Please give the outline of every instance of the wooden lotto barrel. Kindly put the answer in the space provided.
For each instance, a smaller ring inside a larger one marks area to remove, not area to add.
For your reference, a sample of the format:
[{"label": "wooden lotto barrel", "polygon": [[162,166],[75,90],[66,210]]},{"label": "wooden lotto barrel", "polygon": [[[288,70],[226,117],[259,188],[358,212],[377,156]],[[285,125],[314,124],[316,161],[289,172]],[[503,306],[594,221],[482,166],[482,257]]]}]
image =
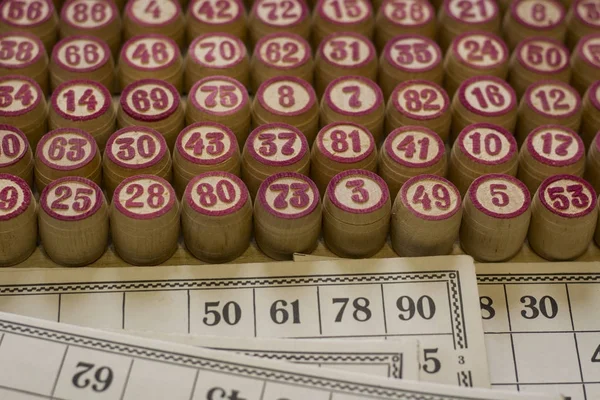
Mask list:
[{"label": "wooden lotto barrel", "polygon": [[320,126],[323,127],[334,122],[347,122],[359,124],[365,127],[372,135],[377,145],[384,140],[384,125],[385,109],[383,95],[381,90],[377,84],[369,79],[361,76],[346,76],[335,79],[328,85],[321,100],[320,109]]},{"label": "wooden lotto barrel", "polygon": [[23,132],[13,126],[0,124],[0,145],[2,150],[0,154],[0,174],[6,174],[13,175],[23,180],[32,188],[33,184],[34,160],[32,150],[26,137]]},{"label": "wooden lotto barrel", "polygon": [[492,33],[483,31],[469,31],[458,36],[454,39],[451,46],[446,54],[444,61],[445,76],[444,79],[444,86],[451,98],[462,82],[467,79],[476,76],[488,75],[497,77],[501,79],[506,79],[509,68],[509,60],[510,52],[504,41],[498,36]]},{"label": "wooden lotto barrel", "polygon": [[460,134],[452,148],[449,165],[448,179],[455,184],[463,197],[473,181],[480,176],[493,173],[516,176],[519,165],[518,157],[517,142],[511,133],[496,125],[485,123],[477,123],[466,127]]},{"label": "wooden lotto barrel", "polygon": [[102,84],[112,92],[115,88],[115,64],[110,50],[107,44],[98,38],[91,36],[73,36],[62,39],[53,47],[49,69],[51,87],[53,91],[60,85],[65,82],[72,80],[82,79],[96,81]]},{"label": "wooden lotto barrel", "polygon": [[448,141],[450,132],[451,120],[450,100],[446,91],[440,86],[430,81],[422,80],[408,80],[396,86],[388,100],[386,109],[385,130],[386,134],[388,134],[397,128],[405,126],[418,125],[430,129],[440,136],[444,142]]},{"label": "wooden lotto barrel", "polygon": [[347,170],[336,175],[330,182],[324,195],[323,206],[323,237],[326,245],[332,252],[341,257],[358,258],[368,258],[377,253],[384,245],[389,229],[391,210],[390,195],[385,181],[373,172],[362,170]]},{"label": "wooden lotto barrel", "polygon": [[380,57],[378,79],[378,83],[382,90],[385,98],[387,99],[395,87],[399,84],[407,80],[416,79],[421,79],[431,81],[442,86],[444,79],[444,69],[442,51],[436,42],[429,38],[419,35],[399,35],[387,42]]},{"label": "wooden lotto barrel", "polygon": [[163,80],[171,84],[181,93],[184,87],[183,83],[183,60],[178,46],[173,40],[163,35],[157,34],[145,34],[136,36],[125,42],[120,50],[119,63],[118,82],[121,89],[134,82],[140,79],[158,79]]},{"label": "wooden lotto barrel", "polygon": [[566,44],[571,49],[575,48],[580,39],[585,36],[600,31],[600,0],[574,0],[567,14],[567,25]]},{"label": "wooden lotto barrel", "polygon": [[60,178],[68,176],[76,176],[88,179],[100,186],[102,182],[102,163],[99,149],[93,137],[88,133],[76,128],[59,128],[44,135],[38,144],[35,154],[35,185],[41,191],[52,182]]},{"label": "wooden lotto barrel", "polygon": [[572,74],[571,81],[571,85],[577,89],[581,95],[597,80],[600,74],[600,57],[598,54],[598,48],[600,48],[600,32],[585,36],[580,40],[571,57]]},{"label": "wooden lotto barrel", "polygon": [[28,258],[36,248],[38,228],[37,219],[37,207],[35,199],[29,185],[21,178],[12,174],[0,173],[0,202],[1,206],[0,211],[0,267],[6,267],[18,264]]},{"label": "wooden lotto barrel", "polygon": [[266,0],[258,0],[253,3],[248,19],[249,41],[250,47],[253,48],[259,40],[267,34],[287,32],[297,34],[308,40],[311,33],[311,23],[310,12],[306,4],[303,0],[292,0],[288,3],[276,2],[270,2]]},{"label": "wooden lotto barrel", "polygon": [[514,90],[504,81],[498,78],[490,76],[480,76],[465,80],[460,86],[453,100],[452,105],[451,144],[465,127],[474,123],[485,122],[492,123],[501,127],[512,133],[515,127],[517,118],[517,99]]},{"label": "wooden lotto barrel", "polygon": [[434,132],[422,126],[404,126],[396,129],[389,134],[379,152],[378,173],[386,183],[393,200],[404,183],[409,179],[417,175],[430,174],[445,177],[448,169],[448,158],[445,145],[439,136]]},{"label": "wooden lotto barrel", "polygon": [[0,86],[3,87],[5,95],[0,100],[0,124],[6,124],[11,125],[21,130],[26,136],[31,148],[35,148],[39,140],[47,131],[47,116],[48,112],[46,99],[44,94],[38,84],[33,79],[19,75],[9,75],[0,78]]},{"label": "wooden lotto barrel", "polygon": [[190,45],[185,59],[184,68],[184,83],[185,91],[188,92],[196,82],[204,78],[216,75],[227,76],[235,79],[248,88],[250,81],[250,63],[246,48],[243,42],[235,36],[227,33],[219,32],[221,33],[206,33],[195,38]]},{"label": "wooden lotto barrel", "polygon": [[58,18],[52,0],[5,0],[0,5],[0,33],[12,32],[27,33],[34,35],[40,39],[44,45],[47,53],[51,52],[52,48],[56,42],[57,38]]},{"label": "wooden lotto barrel", "polygon": [[170,151],[174,148],[175,142],[178,134],[185,126],[184,112],[179,93],[174,86],[165,81],[154,79],[140,79],[130,84],[123,89],[120,98],[120,104],[117,114],[117,125],[119,129],[132,126],[143,126],[151,128],[159,132],[164,138]]},{"label": "wooden lotto barrel", "polygon": [[251,125],[251,107],[247,90],[240,82],[232,78],[224,76],[211,76],[196,82],[188,94],[185,120],[187,126],[197,122],[215,122],[226,126],[233,132],[236,137],[238,145],[243,146],[248,136]]},{"label": "wooden lotto barrel", "polygon": [[311,155],[311,177],[322,195],[323,195],[331,179],[339,173],[346,170],[355,169],[367,170],[376,173],[377,169],[377,147],[373,137],[365,127],[357,124],[339,122],[329,124],[321,129],[312,148]]},{"label": "wooden lotto barrel", "polygon": [[338,78],[350,75],[354,75],[363,76],[374,81],[377,79],[378,67],[377,51],[369,39],[363,35],[351,32],[335,32],[325,37],[316,51],[315,62],[315,91],[320,98],[330,82]]},{"label": "wooden lotto barrel", "polygon": [[254,98],[252,105],[252,125],[253,129],[263,124],[280,122],[289,124],[299,129],[306,137],[309,144],[313,143],[319,128],[319,107],[314,90],[310,84],[302,79],[291,76],[280,76],[269,79],[261,84]]},{"label": "wooden lotto barrel", "polygon": [[538,187],[545,179],[554,175],[565,174],[583,176],[585,165],[585,151],[583,143],[578,134],[568,128],[557,125],[544,125],[537,128],[530,133],[520,150],[519,157],[519,168],[518,177],[528,188],[531,193],[535,193]]},{"label": "wooden lotto barrel", "polygon": [[173,183],[177,194],[181,196],[190,180],[196,175],[210,171],[220,171],[232,173],[233,175],[240,176],[241,163],[240,158],[240,151],[234,133],[225,126],[217,123],[207,122],[199,122],[190,125],[183,129],[177,138],[173,154]]},{"label": "wooden lotto barrel", "polygon": [[44,93],[49,94],[48,75],[48,68],[49,60],[44,45],[39,38],[32,34],[25,32],[6,32],[0,34],[0,48],[4,49],[0,58],[0,76],[13,75],[21,75],[30,77],[36,81]]},{"label": "wooden lotto barrel", "polygon": [[317,48],[323,39],[330,34],[336,32],[349,31],[363,35],[370,39],[373,37],[374,29],[374,16],[372,6],[370,0],[358,0],[354,2],[341,2],[334,0],[319,0],[316,5],[313,11],[311,39],[312,40],[313,48]]},{"label": "wooden lotto barrel", "polygon": [[177,242],[180,231],[180,206],[174,190],[166,180],[154,175],[134,175],[122,181],[115,190],[113,200],[110,207],[110,217],[111,235],[115,251],[126,262],[133,265],[157,265],[169,259],[177,249]]},{"label": "wooden lotto barrel", "polygon": [[436,175],[418,175],[406,181],[395,200],[392,209],[390,236],[392,248],[400,257],[412,257],[445,255],[451,252],[454,244],[458,238],[462,215],[461,196],[455,186],[449,181]]},{"label": "wooden lotto barrel", "polygon": [[51,260],[60,265],[71,267],[84,266],[92,263],[102,256],[106,250],[108,244],[109,222],[108,205],[100,187],[95,183],[87,179],[80,177],[67,176],[52,182],[42,191],[40,198],[40,209],[38,218],[40,239],[45,252]]},{"label": "wooden lotto barrel", "polygon": [[520,146],[525,141],[530,132],[539,126],[551,124],[564,126],[578,133],[581,123],[581,119],[583,111],[581,105],[581,99],[577,91],[572,87],[566,83],[559,81],[539,81],[530,85],[521,99],[518,111],[518,119],[515,131],[515,135]]},{"label": "wooden lotto barrel", "polygon": [[181,219],[183,235],[186,247],[196,258],[208,263],[221,263],[231,261],[242,255],[249,246],[252,236],[252,220],[253,212],[252,203],[245,185],[238,177],[229,173],[218,171],[214,171],[201,174],[192,179],[186,189],[183,197]]},{"label": "wooden lotto barrel", "polygon": [[597,133],[600,129],[600,80],[598,80],[588,88],[584,96],[582,110],[581,128],[580,133],[586,147],[586,149],[589,148]]},{"label": "wooden lotto barrel", "polygon": [[150,174],[158,176],[168,181],[172,181],[172,163],[171,156],[164,138],[159,132],[147,127],[132,126],[120,129],[108,138],[103,159],[103,167],[104,187],[110,200],[115,189],[125,178],[142,174]]},{"label": "wooden lotto barrel", "polygon": [[311,168],[310,148],[304,135],[295,127],[281,123],[273,123],[259,126],[250,135],[245,143],[242,155],[242,163],[241,176],[247,187],[252,199],[254,199],[262,182],[272,175],[281,172],[293,172],[308,176]]},{"label": "wooden lotto barrel", "polygon": [[519,43],[512,54],[509,67],[509,76],[508,81],[520,98],[529,86],[537,81],[548,80],[557,80],[569,83],[571,76],[571,67],[569,63],[569,51],[562,43],[554,40],[542,37],[532,37]]},{"label": "wooden lotto barrel", "polygon": [[322,219],[320,195],[316,186],[307,176],[292,172],[281,172],[273,175],[265,180],[259,188],[254,205],[254,225],[255,239],[258,246],[267,256],[276,259],[291,259],[294,253],[311,253],[316,247],[321,231],[321,223]]},{"label": "wooden lotto barrel", "polygon": [[438,36],[438,40],[441,48],[445,51],[451,44],[455,37],[465,32],[476,30],[479,31],[487,31],[496,34],[500,34],[501,16],[497,5],[494,0],[445,0],[439,10],[438,19],[439,23]]},{"label": "wooden lotto barrel", "polygon": [[187,42],[189,43],[195,38],[205,33],[224,32],[231,33],[246,43],[247,35],[247,16],[245,11],[243,2],[240,0],[193,0],[188,4],[186,23]]},{"label": "wooden lotto barrel", "polygon": [[114,2],[101,0],[67,0],[61,10],[60,25],[59,30],[61,39],[72,36],[93,36],[98,38],[105,42],[109,47],[113,57],[117,57],[121,42],[121,16]]},{"label": "wooden lotto barrel", "polygon": [[377,12],[375,22],[375,26],[374,43],[380,51],[384,48],[386,43],[396,36],[404,34],[417,34],[425,36],[432,39],[436,39],[437,25],[435,9],[428,1],[418,0],[384,0]]},{"label": "wooden lotto barrel", "polygon": [[511,3],[510,8],[505,15],[502,28],[507,43],[510,49],[514,49],[520,42],[531,37],[540,36],[558,41],[562,43],[565,39],[567,27],[565,10],[561,3],[555,0],[516,0]]},{"label": "wooden lotto barrel", "polygon": [[274,77],[287,75],[296,77],[304,80],[312,84],[314,64],[311,47],[307,40],[296,34],[283,32],[281,33],[272,33],[261,38],[257,43],[254,49],[250,64],[250,87],[252,91],[256,91],[262,83]]},{"label": "wooden lotto barrel", "polygon": [[545,179],[533,197],[531,222],[528,237],[529,246],[539,255],[548,260],[568,260],[575,259],[586,251],[594,235],[598,216],[597,200],[593,187],[582,178],[571,175],[555,175]]},{"label": "wooden lotto barrel", "polygon": [[185,44],[185,28],[186,24],[184,15],[179,2],[171,0],[128,0],[123,13],[123,39],[127,40],[135,36],[151,33],[158,33],[166,36],[174,40],[181,49]]},{"label": "wooden lotto barrel", "polygon": [[83,130],[93,137],[101,153],[103,153],[108,139],[115,130],[116,126],[116,114],[112,102],[112,98],[108,89],[98,82],[85,80],[71,80],[61,84],[53,91],[51,99],[48,120],[49,129],[53,130],[61,128],[75,128]]},{"label": "wooden lotto barrel", "polygon": [[530,194],[525,185],[513,176],[500,174],[486,174],[474,180],[464,198],[462,223],[460,230],[460,244],[464,251],[479,261],[486,262],[495,262],[509,259],[519,252],[527,235],[531,216],[530,203],[531,205]]}]

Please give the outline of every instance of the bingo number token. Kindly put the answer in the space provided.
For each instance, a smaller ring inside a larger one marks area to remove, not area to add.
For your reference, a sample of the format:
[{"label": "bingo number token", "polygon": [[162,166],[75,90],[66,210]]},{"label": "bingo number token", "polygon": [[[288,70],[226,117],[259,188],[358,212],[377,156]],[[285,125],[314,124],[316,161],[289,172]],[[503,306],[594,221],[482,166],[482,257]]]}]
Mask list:
[{"label": "bingo number token", "polygon": [[185,39],[185,22],[179,1],[175,0],[131,0],[127,2],[124,13],[123,30],[124,38],[127,40],[137,35],[152,33],[159,33],[171,38],[177,43],[179,47],[183,47]]},{"label": "bingo number token", "polygon": [[15,265],[27,259],[33,252],[36,248],[37,240],[37,227],[36,202],[30,188],[24,180],[16,176],[5,173],[0,173],[0,221],[2,225],[2,230],[0,233],[0,266],[5,267]]},{"label": "bingo number token", "polygon": [[31,188],[33,185],[33,158],[32,151],[24,134],[18,129],[9,125],[0,125],[0,174],[10,174],[18,177],[24,180]]},{"label": "bingo number token", "polygon": [[403,186],[393,205],[392,210],[390,233],[392,249],[400,256],[409,257],[445,255],[451,252],[454,244],[458,237],[462,216],[461,195],[453,184],[444,178],[434,175],[419,175],[408,180]]},{"label": "bingo number token", "polygon": [[372,136],[365,127],[357,124],[339,122],[328,125],[321,129],[316,139],[316,145],[312,147],[311,160],[311,177],[319,190],[323,195],[331,179],[340,172],[351,169],[361,169],[376,172],[377,166],[377,148]]},{"label": "bingo number token", "polygon": [[216,75],[229,76],[239,81],[245,86],[249,86],[249,58],[244,43],[238,38],[232,35],[224,33],[209,33],[198,37],[191,43],[189,49],[185,64],[185,69],[184,78],[186,91],[190,90],[194,83],[203,78]]},{"label": "bingo number token", "polygon": [[531,216],[530,203],[530,194],[525,185],[512,176],[500,174],[487,174],[476,179],[469,188],[464,200],[462,224],[460,230],[460,243],[463,250],[477,260],[485,262],[494,262],[506,260],[517,254],[521,248],[527,235]]},{"label": "bingo number token", "polygon": [[340,257],[363,258],[371,257],[383,247],[389,230],[391,207],[389,191],[386,184],[379,176],[372,172],[363,170],[347,170],[336,175],[330,182],[324,195],[323,212],[323,235],[326,246],[334,253]]},{"label": "bingo number token", "polygon": [[50,78],[52,89],[53,90],[62,83],[75,79],[84,79],[96,81],[110,89],[114,88],[114,62],[109,48],[107,44],[101,40],[92,36],[72,36],[62,40],[53,48],[50,66]]},{"label": "bingo number token", "polygon": [[50,132],[43,136],[38,144],[35,155],[35,182],[39,191],[43,190],[51,181],[67,176],[79,176],[90,180],[100,185],[102,181],[102,175],[101,158],[96,143],[91,135],[82,130],[74,128],[62,128]]},{"label": "bingo number token", "polygon": [[13,75],[22,75],[31,77],[37,82],[44,93],[48,93],[48,58],[44,47],[40,39],[33,35],[25,32],[20,33],[12,32],[0,34],[0,76]]},{"label": "bingo number token", "polygon": [[550,79],[559,80],[568,83],[571,76],[571,69],[569,63],[569,51],[565,46],[558,42],[553,40],[540,37],[534,37],[523,41],[519,43],[512,56],[510,63],[510,73],[508,81],[515,90],[517,94],[520,98],[529,86],[531,84],[540,80]]},{"label": "bingo number token", "polygon": [[49,118],[49,126],[51,130],[59,128],[79,128],[90,134],[96,142],[102,153],[108,139],[115,130],[116,115],[112,106],[112,99],[108,89],[96,82],[83,80],[72,80],[59,85],[52,94]]},{"label": "bingo number token", "polygon": [[571,85],[577,89],[581,95],[598,79],[600,68],[600,33],[596,33],[585,36],[581,39],[573,53],[571,61],[572,73]]},{"label": "bingo number token", "polygon": [[379,154],[379,173],[386,183],[394,199],[403,184],[410,178],[418,175],[427,174],[446,176],[447,170],[447,157],[444,143],[439,136],[427,128],[419,126],[406,126],[395,129],[387,137]]},{"label": "bingo number token", "polygon": [[253,207],[244,183],[235,175],[219,171],[203,173],[193,179],[186,188],[183,201],[181,218],[183,235],[186,247],[196,258],[209,263],[219,263],[231,261],[243,254],[250,244],[252,233],[252,223]]},{"label": "bingo number token", "polygon": [[261,84],[254,99],[252,107],[252,124],[254,128],[267,123],[282,122],[298,128],[306,137],[309,144],[313,142],[318,130],[319,118],[319,108],[314,90],[310,84],[302,79],[291,76],[281,76],[269,79]]},{"label": "bingo number token", "polygon": [[585,150],[581,138],[573,131],[565,127],[557,125],[545,125],[537,128],[530,133],[520,151],[519,158],[519,169],[518,178],[527,186],[531,193],[534,193],[543,180],[550,176],[561,174],[570,174],[582,177],[585,166]]},{"label": "bingo number token", "polygon": [[589,149],[587,155],[586,165],[584,178],[592,185],[597,195],[600,194],[600,135],[596,135],[596,136],[593,140],[589,145]]},{"label": "bingo number token", "polygon": [[419,125],[431,129],[441,137],[443,141],[446,141],[449,135],[451,119],[450,106],[450,100],[445,90],[438,85],[430,81],[422,80],[410,80],[397,85],[393,91],[387,104],[386,113],[386,134],[401,126],[414,125]]},{"label": "bingo number token", "polygon": [[419,34],[435,40],[437,28],[435,10],[428,1],[418,0],[385,0],[379,9],[377,14],[375,26],[375,36],[374,41],[378,49],[383,49],[386,43],[397,35],[408,34]]},{"label": "bingo number token", "polygon": [[553,124],[565,126],[578,133],[581,122],[582,109],[580,97],[577,91],[566,83],[559,81],[539,81],[529,86],[521,101],[518,113],[519,115],[515,133],[518,143],[522,144],[531,131],[541,125]]},{"label": "bingo number token", "polygon": [[39,227],[40,238],[45,252],[55,263],[65,266],[84,266],[92,263],[102,256],[106,249],[108,242],[109,221],[107,204],[101,189],[97,184],[85,178],[73,176],[67,176],[52,182],[43,190],[40,198]]},{"label": "bingo number token", "polygon": [[444,2],[439,15],[439,30],[438,34],[440,46],[444,50],[448,48],[456,36],[462,33],[475,30],[482,31],[487,31],[496,34],[500,34],[500,16],[498,7],[495,1],[491,0],[449,0]]},{"label": "bingo number token", "polygon": [[548,260],[568,260],[576,258],[586,251],[594,235],[598,213],[596,196],[593,187],[582,178],[571,175],[556,175],[548,178],[541,184],[533,199],[531,222],[528,237],[529,246],[539,255]]},{"label": "bingo number token", "polygon": [[513,133],[516,124],[517,112],[517,101],[515,92],[506,82],[498,78],[490,76],[481,76],[467,79],[460,86],[452,103],[451,143],[466,126],[474,123],[483,122],[488,122],[499,126]]},{"label": "bingo number token", "polygon": [[480,176],[491,173],[498,173],[516,176],[518,168],[518,154],[516,141],[511,133],[500,127],[485,123],[478,123],[466,127],[460,134],[451,152],[448,177],[456,186],[463,196],[473,181]]},{"label": "bingo number token", "polygon": [[315,63],[315,88],[318,95],[321,96],[328,84],[336,78],[349,75],[356,75],[363,76],[372,80],[376,80],[377,76],[378,64],[377,54],[375,48],[369,39],[362,35],[349,32],[339,32],[328,35],[321,43],[317,51]]},{"label": "bingo number token", "polygon": [[600,28],[600,0],[575,0],[572,5],[567,15],[567,29],[566,42],[570,50],[574,48],[582,37],[597,32]]},{"label": "bingo number token", "polygon": [[308,176],[311,166],[309,146],[305,137],[298,129],[286,124],[274,123],[259,126],[252,132],[245,143],[242,159],[242,178],[246,184],[251,195],[254,199],[261,183],[270,176],[279,172],[294,172]]},{"label": "bingo number token", "polygon": [[374,29],[374,17],[371,2],[367,0],[320,0],[317,4],[313,14],[312,44],[316,48],[326,36],[334,32],[348,31],[357,33],[365,36],[370,39],[373,37]]},{"label": "bingo number token", "polygon": [[125,87],[120,98],[120,107],[117,116],[117,124],[119,128],[131,126],[147,126],[161,133],[165,140],[169,149],[173,148],[177,136],[184,127],[184,114],[179,95],[174,86],[164,81],[153,79],[141,79]]},{"label": "bingo number token", "polygon": [[121,19],[118,9],[112,1],[96,0],[69,0],[64,5],[61,11],[61,19],[60,32],[61,38],[84,35],[94,36],[105,42],[109,47],[113,56],[117,56],[121,41]]},{"label": "bingo number token", "polygon": [[36,36],[43,42],[47,52],[51,51],[53,45],[56,44],[58,19],[53,4],[51,0],[5,0],[0,5],[0,33],[13,32],[27,32]]},{"label": "bingo number token", "polygon": [[336,79],[329,84],[326,89],[321,101],[321,118],[320,122],[322,127],[331,123],[340,121],[354,123],[362,125],[372,134],[376,144],[380,144],[383,139],[383,129],[385,109],[384,104],[383,95],[380,88],[371,80],[367,78],[359,76],[344,76]]},{"label": "bingo number token", "polygon": [[321,229],[321,203],[319,193],[314,183],[304,175],[292,172],[280,172],[266,179],[260,186],[254,206],[254,223],[255,239],[258,246],[267,256],[276,259],[291,259],[294,253],[310,253],[316,248]]},{"label": "bingo number token", "polygon": [[120,87],[123,88],[137,80],[147,78],[161,79],[175,86],[178,92],[181,92],[183,88],[183,62],[179,48],[173,40],[165,36],[156,34],[148,34],[134,37],[126,42],[121,49],[119,65],[119,77]]},{"label": "bingo number token", "polygon": [[378,82],[383,91],[385,98],[388,98],[396,85],[404,81],[412,79],[422,79],[431,81],[440,85],[443,83],[444,73],[442,58],[442,53],[439,47],[433,40],[423,36],[417,35],[400,35],[389,41],[384,48],[379,67],[379,75]]},{"label": "bingo number token", "polygon": [[173,154],[174,172],[174,186],[178,194],[182,194],[189,181],[196,175],[210,171],[222,171],[231,173],[240,176],[240,153],[236,138],[232,131],[224,125],[210,122],[199,122],[191,125],[182,130],[177,139]]},{"label": "bingo number token", "polygon": [[250,129],[251,120],[250,105],[247,90],[240,82],[232,78],[224,76],[213,76],[202,79],[193,86],[188,95],[188,102],[186,110],[186,125],[203,121],[220,123],[230,128],[236,137],[239,145],[243,145],[246,141],[247,136]]},{"label": "bingo number token", "polygon": [[147,127],[134,126],[121,129],[111,135],[107,143],[103,159],[103,168],[105,188],[110,198],[115,189],[125,178],[140,174],[152,174],[170,181],[172,177],[172,161],[164,138],[159,132]]},{"label": "bingo number token", "polygon": [[26,136],[32,149],[36,146],[39,140],[47,131],[47,105],[45,97],[37,83],[32,79],[24,76],[16,75],[9,75],[0,78],[0,123],[11,125],[21,130]]},{"label": "bingo number token", "polygon": [[505,35],[505,39],[509,47],[513,49],[524,39],[536,36],[540,36],[560,42],[564,41],[566,33],[565,12],[563,7],[557,0],[516,0],[511,3],[510,11],[506,13],[503,23],[503,31]]},{"label": "bingo number token", "polygon": [[580,134],[587,148],[589,148],[591,143],[596,135],[599,130],[600,132],[600,80],[591,85],[586,92],[583,102],[583,109]]},{"label": "bingo number token", "polygon": [[247,36],[246,15],[243,4],[241,0],[192,0],[188,6],[187,19],[187,38],[194,38],[206,33],[223,32],[227,32],[239,38],[245,43]]},{"label": "bingo number token", "polygon": [[257,42],[265,35],[273,33],[281,33],[285,32],[297,34],[305,39],[309,38],[311,31],[311,25],[310,14],[307,6],[303,0],[287,0],[283,1],[263,0],[258,0],[254,2],[248,21],[250,37],[250,44],[253,48]]},{"label": "bingo number token", "polygon": [[152,175],[136,175],[126,179],[116,188],[111,206],[110,220],[112,240],[117,254],[126,262],[135,265],[154,265],[162,263],[172,256],[177,248],[177,241],[180,230],[180,207],[174,191],[170,184],[162,178]]},{"label": "bingo number token", "polygon": [[445,78],[444,85],[449,95],[453,96],[462,81],[474,76],[488,75],[495,76],[502,79],[506,79],[508,72],[508,62],[510,53],[507,46],[500,37],[488,32],[477,32],[475,31],[462,34],[456,37],[452,43],[450,51],[447,53],[445,61]]},{"label": "bingo number token", "polygon": [[305,39],[298,35],[290,33],[283,32],[281,33],[274,33],[261,38],[256,44],[250,64],[250,74],[251,86],[254,91],[265,81],[273,77],[285,75],[298,77],[310,83],[313,81],[313,61],[311,48],[309,44]]}]

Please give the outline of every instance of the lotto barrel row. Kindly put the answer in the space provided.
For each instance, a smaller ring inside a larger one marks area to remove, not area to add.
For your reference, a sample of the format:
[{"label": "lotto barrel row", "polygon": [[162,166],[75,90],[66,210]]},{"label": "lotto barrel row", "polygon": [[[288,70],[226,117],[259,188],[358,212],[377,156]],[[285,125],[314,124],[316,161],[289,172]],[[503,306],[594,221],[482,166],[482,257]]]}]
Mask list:
[{"label": "lotto barrel row", "polygon": [[154,265],[166,261],[175,252],[181,230],[187,249],[200,260],[212,263],[234,260],[248,248],[253,234],[259,248],[273,259],[289,259],[296,253],[310,253],[316,248],[320,235],[331,252],[342,257],[365,258],[373,255],[383,247],[389,232],[393,249],[401,256],[448,255],[458,237],[464,251],[480,261],[502,261],[516,255],[526,239],[533,250],[547,260],[566,260],[575,258],[585,252],[592,239],[600,242],[597,199],[592,187],[581,178],[570,175],[556,175],[545,180],[531,200],[529,192],[524,184],[512,176],[500,174],[483,175],[473,182],[463,200],[455,186],[446,179],[433,175],[420,175],[407,181],[393,203],[385,182],[374,173],[364,170],[348,170],[334,176],[323,195],[323,202],[315,183],[303,174],[285,172],[272,175],[261,184],[254,205],[243,182],[233,174],[217,171],[198,175],[188,184],[181,205],[172,187],[166,180],[152,175],[136,175],[126,179],[117,187],[110,207],[98,184],[82,177],[65,177],[51,183],[42,191],[39,209],[28,185],[22,179],[10,174],[0,174],[0,203],[1,207],[0,258],[1,265],[12,265],[26,259],[36,247],[38,232],[46,254],[56,263],[67,266],[89,265],[106,251],[110,234],[116,252],[124,261],[136,265]]},{"label": "lotto barrel row", "polygon": [[122,35],[126,40],[137,34],[160,33],[170,37],[180,45],[190,41],[200,33],[219,31],[230,32],[253,45],[261,37],[270,33],[293,32],[317,44],[329,33],[343,30],[361,33],[381,44],[394,35],[406,33],[423,33],[433,38],[438,37],[444,50],[456,35],[468,30],[484,30],[498,34],[502,31],[511,47],[524,38],[535,35],[542,31],[548,36],[572,44],[580,37],[599,28],[597,10],[589,6],[589,0],[563,1],[570,7],[568,14],[562,4],[555,0],[514,0],[502,18],[502,13],[508,8],[506,1],[483,0],[479,1],[445,1],[443,7],[435,0],[437,10],[426,0],[415,2],[378,1],[358,0],[353,1],[325,0],[315,2],[312,17],[308,4],[301,0],[292,0],[282,4],[263,1],[253,1],[248,18],[244,5],[240,0],[224,0],[219,3],[207,0],[195,0],[190,2],[185,16],[179,1],[169,0],[138,0],[128,1],[122,17],[113,1],[68,0],[60,10],[60,22],[51,0],[22,1],[4,0],[0,6],[0,20],[4,30],[17,29],[30,31],[43,39],[47,49],[52,47],[57,38],[82,34],[93,34],[109,42],[114,53],[118,50]]},{"label": "lotto barrel row", "polygon": [[561,125],[543,125],[530,132],[519,152],[514,137],[503,127],[488,123],[470,124],[462,130],[450,152],[435,131],[421,126],[405,126],[392,130],[379,149],[374,137],[364,125],[347,122],[334,122],[322,127],[311,148],[304,134],[292,125],[277,123],[260,125],[250,134],[241,152],[235,133],[224,125],[212,122],[197,122],[186,127],[174,138],[147,127],[133,125],[120,129],[109,137],[103,149],[88,132],[75,128],[58,128],[42,136],[33,155],[28,139],[19,129],[9,125],[0,125],[0,172],[21,176],[33,188],[33,182],[40,192],[53,181],[66,176],[79,176],[89,179],[104,187],[110,200],[115,189],[125,178],[139,174],[157,175],[171,182],[180,198],[189,181],[198,174],[210,171],[229,172],[242,178],[254,199],[261,183],[276,172],[295,172],[310,176],[322,194],[334,175],[349,169],[363,169],[378,173],[386,183],[394,197],[409,178],[423,174],[431,174],[449,178],[463,196],[474,180],[484,174],[499,173],[518,177],[533,194],[545,178],[559,174],[575,175],[587,179],[596,192],[600,192],[600,132],[586,154],[583,142],[577,133]]}]

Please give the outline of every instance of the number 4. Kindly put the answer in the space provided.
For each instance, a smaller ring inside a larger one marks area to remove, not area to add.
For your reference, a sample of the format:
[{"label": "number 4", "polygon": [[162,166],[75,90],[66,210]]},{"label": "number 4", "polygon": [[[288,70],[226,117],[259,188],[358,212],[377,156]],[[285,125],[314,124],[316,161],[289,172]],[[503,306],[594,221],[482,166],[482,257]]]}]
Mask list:
[{"label": "number 4", "polygon": [[591,358],[591,362],[600,362],[600,346],[599,344]]}]

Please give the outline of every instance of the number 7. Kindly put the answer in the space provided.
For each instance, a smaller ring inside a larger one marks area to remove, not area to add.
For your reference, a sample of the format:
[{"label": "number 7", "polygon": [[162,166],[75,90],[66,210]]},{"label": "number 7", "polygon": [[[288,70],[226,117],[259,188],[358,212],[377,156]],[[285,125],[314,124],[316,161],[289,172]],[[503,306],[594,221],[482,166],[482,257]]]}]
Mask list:
[{"label": "number 7", "polygon": [[332,300],[332,304],[336,304],[341,303],[342,305],[336,316],[335,321],[336,322],[342,322],[343,317],[344,313],[345,310],[349,301],[349,298],[333,298]]}]

